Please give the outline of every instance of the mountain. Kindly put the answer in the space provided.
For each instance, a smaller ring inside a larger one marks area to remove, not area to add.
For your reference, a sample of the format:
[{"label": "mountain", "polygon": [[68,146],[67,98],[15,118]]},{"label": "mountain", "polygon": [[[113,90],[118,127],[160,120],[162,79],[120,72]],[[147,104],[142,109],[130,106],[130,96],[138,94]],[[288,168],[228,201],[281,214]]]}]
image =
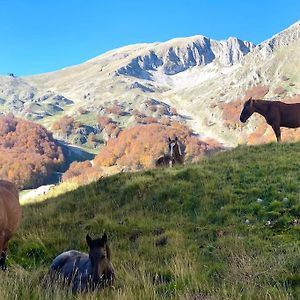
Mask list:
[{"label": "mountain", "polygon": [[[226,40],[216,41],[200,35],[186,38],[178,38],[162,43],[139,44],[123,47],[106,53],[79,65],[53,72],[29,77],[0,77],[0,111],[5,112],[12,111],[16,114],[32,120],[36,120],[51,129],[53,124],[63,115],[70,115],[85,129],[79,130],[98,136],[99,143],[93,146],[97,147],[109,137],[95,122],[97,116],[110,116],[114,124],[121,129],[138,123],[132,112],[137,111],[146,116],[158,119],[164,117],[170,120],[185,123],[201,136],[214,138],[225,145],[234,146],[240,143],[256,143],[265,140],[272,138],[272,133],[260,118],[252,118],[248,124],[242,126],[239,122],[238,117],[245,95],[293,101],[297,101],[300,88],[300,77],[299,73],[300,61],[299,53],[300,47],[300,21],[292,26],[258,45],[231,37]],[[62,133],[58,131],[55,135],[72,142],[87,143],[87,134],[83,137],[76,131]],[[154,106],[160,107],[160,111],[156,111]],[[176,115],[170,112],[176,108]],[[291,138],[298,135],[297,131]]]}]

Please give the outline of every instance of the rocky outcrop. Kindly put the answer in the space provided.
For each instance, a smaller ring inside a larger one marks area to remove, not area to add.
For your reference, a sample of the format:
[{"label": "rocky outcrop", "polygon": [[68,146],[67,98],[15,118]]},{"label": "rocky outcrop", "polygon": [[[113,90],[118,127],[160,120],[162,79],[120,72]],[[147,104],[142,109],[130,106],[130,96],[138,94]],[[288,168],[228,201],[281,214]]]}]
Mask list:
[{"label": "rocky outcrop", "polygon": [[63,96],[52,91],[43,91],[38,89],[33,85],[29,83],[23,78],[9,76],[7,77],[0,77],[0,105],[5,105],[7,111],[11,112],[18,115],[34,120],[42,118],[46,116],[50,116],[56,113],[64,110],[64,106],[73,104],[73,101]]},{"label": "rocky outcrop", "polygon": [[300,21],[291,26],[285,30],[275,35],[271,38],[258,45],[257,49],[263,56],[267,56],[273,53],[276,49],[289,46],[291,44],[300,40]]},{"label": "rocky outcrop", "polygon": [[151,72],[155,71],[159,68],[163,68],[163,73],[167,75],[173,75],[195,66],[204,66],[214,61],[216,61],[223,66],[230,66],[240,61],[242,57],[250,52],[255,46],[255,45],[249,42],[244,42],[236,38],[230,38],[224,41],[215,41],[203,36],[198,36],[190,38],[175,39],[155,46],[153,50],[151,50],[143,55],[138,56],[132,59],[130,63],[118,69],[117,73],[121,75],[133,76],[142,79],[151,80],[152,76]]}]

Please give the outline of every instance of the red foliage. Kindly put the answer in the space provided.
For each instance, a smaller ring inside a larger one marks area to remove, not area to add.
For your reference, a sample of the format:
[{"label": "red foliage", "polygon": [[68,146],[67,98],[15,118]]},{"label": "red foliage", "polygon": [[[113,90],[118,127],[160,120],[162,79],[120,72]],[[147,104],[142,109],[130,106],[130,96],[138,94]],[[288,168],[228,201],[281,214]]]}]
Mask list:
[{"label": "red foliage", "polygon": [[252,97],[255,99],[262,99],[269,91],[269,87],[267,86],[258,85],[251,88],[246,91],[244,99],[246,100]]},{"label": "red foliage", "polygon": [[0,177],[15,182],[20,188],[31,188],[43,183],[45,177],[49,176],[53,170],[58,168],[64,161],[62,150],[55,142],[51,134],[43,126],[31,122],[16,118],[11,114],[0,118]]},{"label": "red foliage", "polygon": [[170,125],[171,124],[171,120],[166,116],[162,116],[160,120],[160,123],[164,125]]},{"label": "red foliage", "polygon": [[115,104],[115,105],[108,107],[105,108],[105,112],[108,114],[110,114],[121,115],[122,113],[122,108],[119,106]]},{"label": "red foliage", "polygon": [[225,126],[230,128],[234,128],[240,124],[239,117],[242,110],[244,101],[239,100],[235,100],[227,103],[222,104],[223,111],[222,115],[224,122],[223,122]]},{"label": "red foliage", "polygon": [[107,139],[112,138],[113,138],[117,137],[120,131],[120,128],[115,125],[116,124],[110,123],[106,125],[104,129],[105,134],[107,135]]},{"label": "red foliage", "polygon": [[172,115],[177,115],[178,114],[177,111],[175,107],[171,107],[170,111]]},{"label": "red foliage", "polygon": [[69,134],[73,133],[74,130],[78,128],[83,124],[80,123],[75,121],[73,117],[67,116],[63,116],[62,118],[54,123],[53,122],[52,129],[56,131],[60,131],[65,134]]},{"label": "red foliage", "polygon": [[281,86],[278,86],[278,87],[274,89],[274,94],[279,95],[281,95],[285,93],[286,91],[286,89]]},{"label": "red foliage", "polygon": [[88,183],[95,180],[99,179],[102,175],[103,173],[101,168],[97,167],[93,167],[91,162],[89,161],[85,161],[83,162],[73,162],[70,166],[68,170],[64,173],[63,177],[63,181],[67,181],[71,179],[82,184],[83,183]]},{"label": "red foliage", "polygon": [[154,117],[148,116],[143,118],[143,123],[146,124],[157,123],[157,121]]},{"label": "red foliage", "polygon": [[108,117],[102,116],[98,116],[97,118],[97,122],[100,126],[100,127],[104,128],[107,124],[112,123],[112,119]]},{"label": "red foliage", "polygon": [[140,117],[144,117],[145,115],[143,113],[136,109],[134,109],[131,114],[134,116]]},{"label": "red foliage", "polygon": [[139,124],[147,124],[156,123],[158,122],[156,118],[149,116],[145,116],[143,117],[139,116],[135,116],[135,121]]}]

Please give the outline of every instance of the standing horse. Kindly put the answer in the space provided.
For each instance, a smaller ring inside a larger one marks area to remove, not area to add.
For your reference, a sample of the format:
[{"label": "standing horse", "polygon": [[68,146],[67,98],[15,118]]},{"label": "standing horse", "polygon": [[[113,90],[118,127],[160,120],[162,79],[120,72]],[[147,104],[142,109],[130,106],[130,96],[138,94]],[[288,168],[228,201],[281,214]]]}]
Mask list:
[{"label": "standing horse", "polygon": [[19,201],[19,195],[18,191],[16,187],[13,183],[4,180],[0,180],[0,266],[4,271],[6,268],[6,253],[8,245],[8,242],[17,229],[20,224],[21,220],[21,207]]},{"label": "standing horse", "polygon": [[101,238],[92,240],[88,234],[85,238],[89,248],[89,254],[88,254],[74,250],[64,252],[57,256],[53,261],[50,268],[50,274],[52,282],[57,277],[64,279],[64,282],[71,286],[73,292],[81,292],[106,287],[112,285],[115,277],[113,267],[110,261],[111,257],[111,252],[107,242],[107,236],[105,233]]},{"label": "standing horse", "polygon": [[271,125],[276,136],[277,142],[281,142],[281,132],[280,127],[295,128],[300,127],[300,103],[288,104],[278,101],[256,100],[251,98],[244,103],[244,107],[241,113],[240,118],[241,122],[245,123],[250,116],[254,113],[258,113],[264,117],[269,125]]},{"label": "standing horse", "polygon": [[169,139],[169,146],[168,144],[169,149],[169,153],[162,156],[156,161],[156,166],[165,166],[169,165],[171,168],[174,164],[178,163],[179,164],[183,164],[183,155],[181,149],[180,144],[177,137],[174,138],[176,139],[171,140],[170,136]]}]

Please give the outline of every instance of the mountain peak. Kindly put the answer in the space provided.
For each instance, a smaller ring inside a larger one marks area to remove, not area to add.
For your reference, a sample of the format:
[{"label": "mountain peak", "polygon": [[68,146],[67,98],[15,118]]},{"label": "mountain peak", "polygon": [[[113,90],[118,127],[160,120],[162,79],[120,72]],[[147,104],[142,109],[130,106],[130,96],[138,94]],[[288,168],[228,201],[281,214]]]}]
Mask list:
[{"label": "mountain peak", "polygon": [[129,63],[117,70],[117,74],[136,77],[141,79],[152,80],[152,71],[157,71],[158,67],[162,69],[165,75],[174,75],[192,67],[199,66],[204,66],[214,61],[218,61],[218,63],[224,66],[230,66],[240,61],[242,57],[250,52],[255,46],[255,45],[249,42],[243,42],[237,38],[231,37],[226,40],[218,41],[210,39],[202,35],[198,35],[190,37],[172,39],[162,43],[157,44],[151,49],[148,48],[147,52],[134,57]]},{"label": "mountain peak", "polygon": [[286,29],[276,34],[270,38],[258,45],[258,49],[263,53],[266,55],[270,55],[272,53],[277,49],[283,47],[285,47],[300,40],[300,21],[298,21],[290,26]]}]

